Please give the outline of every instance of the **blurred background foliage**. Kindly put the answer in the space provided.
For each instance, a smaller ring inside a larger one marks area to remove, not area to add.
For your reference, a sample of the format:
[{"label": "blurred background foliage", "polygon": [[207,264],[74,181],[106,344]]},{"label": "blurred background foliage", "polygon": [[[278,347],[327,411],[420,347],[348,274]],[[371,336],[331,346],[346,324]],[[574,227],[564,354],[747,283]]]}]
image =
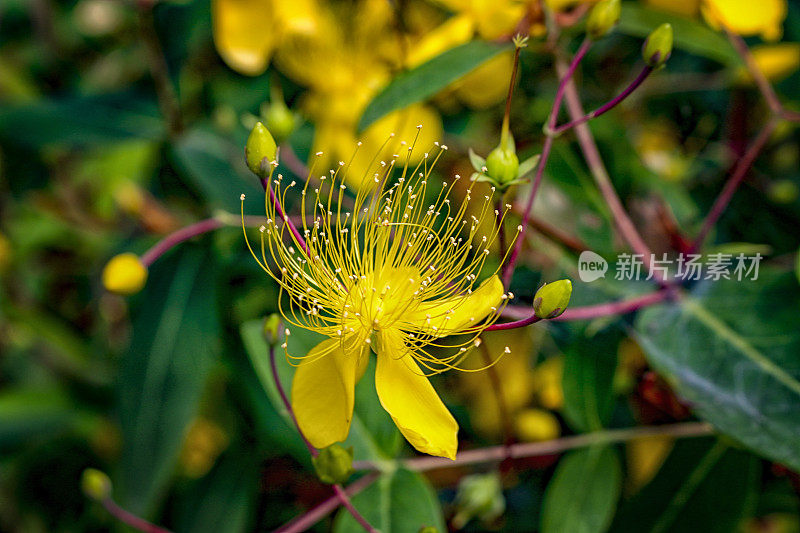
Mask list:
[{"label": "blurred background foliage", "polygon": [[[0,530],[25,532],[121,530],[121,526],[80,492],[80,475],[87,466],[109,472],[119,504],[174,531],[257,531],[274,529],[331,495],[315,477],[306,451],[279,402],[267,365],[261,319],[276,309],[277,290],[244,247],[238,212],[242,192],[247,215],[263,213],[262,193],[244,164],[241,148],[256,119],[283,131],[285,174],[323,150],[321,169],[349,157],[359,137],[371,157],[390,131],[406,132],[423,123],[421,144],[444,141],[451,149],[438,166],[439,177],[471,173],[466,148],[485,154],[497,144],[512,61],[508,38],[519,28],[533,36],[524,53],[510,121],[521,157],[538,153],[557,84],[540,2],[236,0],[4,0],[0,6]],[[661,305],[635,315],[541,325],[484,338],[490,350],[513,349],[494,369],[503,394],[501,410],[488,373],[443,375],[435,384],[459,422],[461,450],[507,442],[547,441],[566,435],[692,420],[710,420],[723,434],[694,439],[653,437],[504,463],[386,474],[353,502],[382,531],[416,531],[423,525],[471,531],[797,531],[800,457],[800,345],[796,264],[800,212],[798,131],[782,121],[719,224],[708,249],[765,254],[759,282],[698,284],[693,306]],[[626,2],[618,31],[596,44],[580,69],[579,86],[587,110],[607,101],[639,71],[641,39],[664,20],[673,23],[677,44],[666,69],[656,73],[625,104],[590,124],[616,188],[653,251],[674,254],[676,232],[693,235],[733,166],[769,112],[727,39],[707,24],[707,5],[745,6],[736,0]],[[608,257],[625,248],[571,134],[557,140],[534,211],[541,231],[531,231],[511,289],[526,303],[542,281],[576,276],[577,252],[586,248]],[[776,0],[738,9],[736,23],[788,108],[800,102],[800,6]],[[226,226],[173,250],[153,265],[144,291],[127,298],[104,292],[99,276],[106,261],[119,252],[142,253],[172,231],[214,215]],[[377,401],[373,383],[359,383],[351,438],[356,460],[385,461],[413,455]],[[573,307],[645,293],[648,284],[609,280],[574,284]],[[571,51],[582,37],[584,5],[548,0]],[[358,531],[352,516],[343,511],[316,525],[315,530]],[[509,199],[523,205],[527,190],[523,185]],[[293,368],[283,363],[279,371],[287,384]],[[300,335],[297,350],[316,341]]]}]

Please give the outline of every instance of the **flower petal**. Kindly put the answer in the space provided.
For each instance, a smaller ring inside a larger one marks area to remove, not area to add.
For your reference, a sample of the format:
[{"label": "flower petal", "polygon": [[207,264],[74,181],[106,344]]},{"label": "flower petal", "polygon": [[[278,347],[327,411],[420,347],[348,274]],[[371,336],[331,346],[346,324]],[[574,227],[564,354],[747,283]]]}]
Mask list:
[{"label": "flower petal", "polygon": [[313,348],[297,368],[292,385],[291,402],[300,430],[312,445],[318,448],[324,448],[336,442],[344,441],[348,434],[353,412],[355,383],[362,374],[367,359],[366,346],[361,340],[353,336],[344,340],[334,338],[323,341]]},{"label": "flower petal", "polygon": [[470,294],[456,296],[424,303],[409,313],[406,319],[408,326],[401,328],[419,331],[429,335],[438,336],[443,336],[455,333],[477,324],[488,315],[493,312],[493,307],[497,307],[502,300],[504,288],[498,276],[493,276],[484,282]]},{"label": "flower petal", "polygon": [[229,66],[240,73],[253,76],[261,74],[267,67],[275,45],[275,32],[269,29],[274,22],[271,3],[263,0],[213,0],[213,36],[219,54]]},{"label": "flower petal", "polygon": [[423,375],[404,342],[404,333],[394,329],[380,331],[375,382],[377,391],[381,404],[390,415],[406,439],[418,450],[427,454],[455,459],[457,448],[457,439],[458,425],[433,388],[427,377]]}]

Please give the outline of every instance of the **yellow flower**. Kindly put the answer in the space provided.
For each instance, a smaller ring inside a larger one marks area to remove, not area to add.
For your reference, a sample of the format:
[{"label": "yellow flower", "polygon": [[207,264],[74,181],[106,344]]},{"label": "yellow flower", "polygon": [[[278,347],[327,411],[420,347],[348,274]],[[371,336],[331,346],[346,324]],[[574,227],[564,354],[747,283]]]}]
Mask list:
[{"label": "yellow flower", "polygon": [[[275,279],[290,304],[280,309],[289,324],[328,336],[305,356],[289,355],[286,342],[287,357],[298,362],[292,386],[292,405],[301,431],[316,448],[324,448],[347,437],[352,416],[355,385],[364,372],[371,349],[377,354],[375,384],[380,401],[407,440],[419,451],[433,455],[455,458],[458,426],[426,377],[459,366],[484,329],[496,319],[508,299],[496,272],[481,283],[476,282],[497,234],[477,235],[483,219],[495,217],[491,196],[470,191],[459,205],[447,198],[459,176],[439,187],[429,182],[431,171],[445,147],[432,154],[424,153],[420,164],[411,166],[413,145],[407,147],[403,160],[397,154],[384,161],[373,160],[368,176],[376,185],[373,195],[360,188],[351,209],[345,207],[347,173],[353,170],[344,162],[312,186],[307,181],[301,192],[301,213],[309,213],[295,235],[280,216],[275,203],[267,200],[267,223],[261,232],[261,267]],[[294,181],[285,186],[281,175],[268,183],[279,199],[298,185]],[[479,217],[467,215],[470,201],[482,205]],[[453,334],[467,335],[448,343],[439,340]],[[392,181],[393,170],[398,169],[399,177]]]},{"label": "yellow flower", "polygon": [[652,7],[690,17],[698,16],[701,0],[644,0],[645,4]]},{"label": "yellow flower", "polygon": [[266,70],[275,49],[286,35],[311,33],[316,30],[317,24],[316,13],[317,5],[315,0],[213,0],[213,33],[215,44],[220,55],[231,68],[245,75],[258,75]]},{"label": "yellow flower", "polygon": [[[315,125],[312,153],[322,152],[324,156],[316,163],[324,167],[349,159],[357,139],[364,143],[361,153],[367,155],[352,161],[353,171],[348,173],[349,185],[356,187],[362,185],[358,180],[365,175],[371,158],[380,149],[379,157],[385,158],[400,149],[396,142],[385,143],[390,132],[396,132],[399,138],[405,133],[415,133],[414,128],[421,123],[424,127],[420,141],[429,144],[441,137],[442,126],[440,116],[429,107],[419,104],[391,113],[368,128],[361,135],[357,135],[358,123],[366,106],[391,79],[392,70],[400,66],[400,36],[396,30],[392,12],[388,3],[363,0],[347,8],[340,6],[344,11],[335,11],[332,7],[319,11],[317,29],[314,33],[296,34],[286,38],[280,48],[276,61],[282,72],[307,87],[308,91],[302,101],[302,108]],[[414,165],[422,154],[414,154]],[[352,23],[362,19],[370,23]]]},{"label": "yellow flower", "polygon": [[755,3],[749,0],[703,0],[701,7],[702,12],[709,24],[715,27],[725,26],[734,32],[745,36],[760,35],[766,40],[774,41],[780,39],[783,33],[782,25],[787,13],[787,7],[786,0],[765,0]]},{"label": "yellow flower", "polygon": [[[768,79],[773,82],[779,81],[794,73],[800,66],[800,43],[779,43],[777,44],[756,46],[752,50],[752,55],[759,69],[764,75]],[[742,67],[737,73],[737,78],[742,81],[747,82],[752,82],[752,78],[746,68]]]}]

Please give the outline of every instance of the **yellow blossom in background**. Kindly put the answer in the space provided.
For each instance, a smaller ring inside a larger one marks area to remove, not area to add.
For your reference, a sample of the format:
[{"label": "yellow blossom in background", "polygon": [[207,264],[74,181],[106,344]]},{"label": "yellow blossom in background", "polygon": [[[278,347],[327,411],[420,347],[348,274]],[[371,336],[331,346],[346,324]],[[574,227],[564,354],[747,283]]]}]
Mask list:
[{"label": "yellow blossom in background", "polygon": [[200,478],[209,472],[218,457],[227,447],[229,443],[229,438],[223,429],[216,423],[205,418],[197,418],[190,424],[179,459],[179,463],[185,475],[191,478]]},{"label": "yellow blossom in background", "polygon": [[[323,448],[347,438],[353,411],[355,384],[364,374],[371,349],[377,356],[375,386],[382,406],[391,416],[403,435],[419,451],[433,455],[454,458],[457,450],[457,424],[426,377],[461,365],[485,327],[496,319],[509,298],[495,272],[479,284],[481,270],[497,235],[496,230],[473,245],[482,218],[495,217],[492,195],[467,195],[460,205],[450,202],[449,193],[459,176],[440,186],[429,183],[430,173],[442,151],[424,155],[420,164],[413,167],[411,148],[401,159],[398,155],[371,164],[367,177],[377,183],[373,194],[359,187],[352,210],[341,207],[350,166],[345,162],[327,176],[319,188],[303,187],[301,212],[312,210],[299,229],[303,242],[283,222],[273,202],[267,201],[267,225],[261,229],[261,266],[281,287],[282,315],[291,326],[313,331],[329,337],[304,355],[291,354],[290,339],[283,346],[297,367],[292,384],[291,402],[300,430],[314,447]],[[268,182],[280,199],[298,184],[285,184],[281,175]],[[480,219],[465,215],[470,201],[483,206]],[[449,343],[440,339],[455,334],[467,335]],[[401,169],[397,181],[390,179],[393,168]],[[432,194],[432,203],[426,202],[427,193]]]},{"label": "yellow blossom in background", "polygon": [[[530,360],[528,356],[534,350],[530,329],[521,329],[485,333],[482,338],[490,352],[497,352],[507,345],[516,356],[502,358],[494,365],[493,369],[502,385],[503,402],[510,417],[515,418],[517,413],[530,404],[534,389],[534,383]],[[478,373],[463,373],[458,376],[459,391],[466,397],[469,408],[471,424],[482,433],[495,438],[501,436],[503,430],[496,393],[486,372]]]},{"label": "yellow blossom in background", "polygon": [[[361,134],[357,134],[357,126],[364,109],[372,99],[391,80],[392,69],[400,66],[401,37],[396,30],[391,6],[387,3],[363,0],[348,8],[337,11],[330,7],[319,11],[317,32],[310,34],[295,34],[285,40],[277,56],[277,63],[282,72],[308,88],[301,105],[306,114],[315,123],[315,134],[312,150],[314,154],[322,152],[322,158],[315,158],[317,165],[326,168],[342,160],[350,160],[357,140],[364,142],[359,154],[351,163],[353,171],[347,173],[351,186],[361,186],[355,180],[364,176],[372,158],[377,152],[381,158],[388,157],[400,148],[396,140],[386,141],[390,133],[395,133],[394,139],[413,138],[417,126],[422,125],[420,144],[429,145],[442,136],[441,120],[437,113],[423,104],[417,104],[390,114],[373,124]],[[415,152],[413,164],[423,155]]]},{"label": "yellow blossom in background", "polygon": [[648,6],[666,11],[671,12],[689,17],[694,17],[699,15],[701,0],[644,0],[644,3]]},{"label": "yellow blossom in background", "polygon": [[675,441],[674,437],[666,436],[641,437],[630,441],[626,444],[626,454],[628,465],[627,492],[632,495],[653,479],[671,451]]},{"label": "yellow blossom in background", "polygon": [[[753,47],[751,51],[754,59],[760,71],[772,82],[778,82],[796,72],[800,66],[800,43],[780,43],[772,45],[764,45]],[[737,73],[737,77],[740,81],[747,82],[752,82],[752,77],[744,66]]]},{"label": "yellow blossom in background", "polygon": [[514,418],[515,429],[517,434],[521,441],[530,442],[535,442],[551,440],[559,437],[561,433],[561,427],[557,417],[553,413],[542,409],[531,408],[520,411]]},{"label": "yellow blossom in background", "polygon": [[562,380],[564,364],[564,357],[559,355],[545,360],[534,369],[534,391],[539,404],[543,407],[550,410],[559,410],[563,405],[564,398],[563,391]]},{"label": "yellow blossom in background", "polygon": [[764,40],[773,41],[780,39],[783,33],[783,22],[787,14],[787,5],[786,0],[763,0],[756,2],[749,0],[703,0],[701,10],[705,18],[711,26],[717,28],[722,25],[734,32],[744,36],[761,35]]},{"label": "yellow blossom in background", "polygon": [[221,57],[233,69],[245,75],[258,75],[265,71],[268,66],[273,53],[283,37],[297,33],[306,34],[317,31],[316,0],[213,0],[212,5],[213,30],[214,42]]}]

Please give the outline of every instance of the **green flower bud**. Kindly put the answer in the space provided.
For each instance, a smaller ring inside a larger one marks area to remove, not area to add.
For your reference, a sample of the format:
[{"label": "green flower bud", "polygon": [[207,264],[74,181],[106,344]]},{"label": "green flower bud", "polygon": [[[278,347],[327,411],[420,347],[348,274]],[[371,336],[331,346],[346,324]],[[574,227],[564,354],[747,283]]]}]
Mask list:
[{"label": "green flower bud", "polygon": [[587,19],[587,32],[592,39],[597,40],[603,37],[611,31],[616,25],[620,18],[621,9],[620,0],[600,0],[592,9]]},{"label": "green flower bud", "polygon": [[256,175],[263,177],[269,174],[270,163],[275,159],[277,151],[277,146],[274,139],[267,128],[261,122],[257,122],[251,131],[246,144],[245,153],[246,161],[249,168]]},{"label": "green flower bud", "polygon": [[668,23],[664,23],[650,33],[643,46],[643,57],[645,62],[651,67],[656,68],[662,66],[668,59],[672,53],[673,43],[673,31],[672,26]]},{"label": "green flower bud", "polygon": [[81,479],[81,487],[84,493],[90,498],[97,501],[103,501],[111,496],[112,486],[110,479],[104,472],[93,468],[86,468],[83,472]]},{"label": "green flower bud", "polygon": [[519,161],[517,156],[513,147],[507,147],[499,146],[490,152],[486,160],[487,175],[495,181],[499,187],[509,183],[517,178],[519,167]]},{"label": "green flower bud", "polygon": [[536,316],[545,319],[549,319],[554,318],[562,314],[566,309],[570,300],[572,289],[571,280],[565,279],[543,285],[535,294],[533,305]]},{"label": "green flower bud", "polygon": [[439,533],[438,529],[436,527],[432,526],[423,526],[425,527],[421,527],[418,531],[418,533]]},{"label": "green flower bud", "polygon": [[343,448],[338,442],[326,448],[322,449],[316,457],[312,458],[312,462],[319,479],[325,483],[332,484],[336,484],[345,482],[353,472],[352,468],[353,454],[352,447],[347,449]]},{"label": "green flower bud", "polygon": [[486,474],[477,474],[464,477],[459,484],[455,502],[457,510],[452,522],[456,529],[462,529],[474,516],[490,523],[505,511],[505,501],[502,491],[500,479],[498,473],[490,473]]},{"label": "green flower bud", "polygon": [[275,345],[278,341],[278,337],[281,320],[281,316],[277,314],[272,314],[264,318],[263,331],[264,337],[268,344]]},{"label": "green flower bud", "polygon": [[280,100],[274,100],[273,102],[262,106],[261,110],[261,114],[269,131],[273,136],[278,144],[285,142],[293,132],[296,126],[296,118],[294,113]]}]

